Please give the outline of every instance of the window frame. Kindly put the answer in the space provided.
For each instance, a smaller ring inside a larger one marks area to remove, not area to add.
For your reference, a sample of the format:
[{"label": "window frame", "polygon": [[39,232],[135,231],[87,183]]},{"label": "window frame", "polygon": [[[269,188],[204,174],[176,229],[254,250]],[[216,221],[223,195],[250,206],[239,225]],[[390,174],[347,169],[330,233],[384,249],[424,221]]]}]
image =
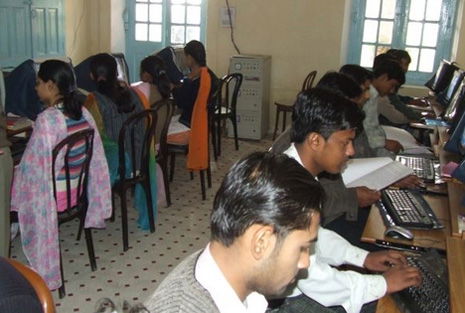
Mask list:
[{"label": "window frame", "polygon": [[[442,59],[451,60],[453,40],[457,16],[458,0],[443,0],[440,19],[439,23],[438,38],[435,50],[436,51],[433,68],[433,72],[429,72],[409,71],[406,76],[406,83],[412,85],[422,85],[433,75]],[[352,0],[350,29],[348,53],[347,57],[348,63],[356,64],[360,64],[361,60],[361,49],[363,42],[363,34],[365,19],[366,2],[371,0]],[[392,41],[390,47],[400,49],[406,49],[406,42],[408,20],[410,3],[413,0],[397,0],[396,5],[392,37]],[[369,18],[379,22],[383,20],[380,16],[376,18]],[[383,46],[383,44],[379,44],[377,39],[375,46]],[[425,23],[422,19],[421,23]]]},{"label": "window frame", "polygon": [[[200,36],[199,40],[202,42],[205,42],[206,34],[207,10],[206,4],[207,0],[201,0],[201,5],[189,5],[186,0],[186,3],[182,4],[174,3],[170,0],[163,0],[158,4],[162,5],[162,19],[161,23],[151,23],[150,19],[146,22],[137,21],[134,14],[134,24],[133,28],[134,32],[137,23],[143,23],[148,25],[155,24],[161,24],[161,41],[153,41],[147,40],[138,42],[156,43],[160,44],[164,46],[183,46],[188,42],[180,43],[175,43],[171,42],[171,30],[172,26],[182,26],[185,28],[184,39],[186,39],[187,27],[192,26],[198,26],[200,29]],[[185,23],[173,23],[171,20],[171,9],[172,5],[181,5],[185,7]],[[187,10],[188,6],[198,6],[200,9],[200,25],[190,24],[187,21]],[[151,4],[150,0],[146,2],[140,2],[137,0],[132,1],[135,9],[135,3],[147,3],[147,6]],[[135,33],[134,36],[135,39]]]}]

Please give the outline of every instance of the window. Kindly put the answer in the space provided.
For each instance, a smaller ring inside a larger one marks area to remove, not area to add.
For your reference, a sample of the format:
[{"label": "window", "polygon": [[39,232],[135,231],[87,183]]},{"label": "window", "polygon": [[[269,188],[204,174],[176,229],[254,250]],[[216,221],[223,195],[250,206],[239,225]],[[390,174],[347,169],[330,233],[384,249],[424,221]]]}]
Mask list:
[{"label": "window", "polygon": [[183,45],[192,40],[201,40],[202,34],[201,29],[203,16],[202,11],[202,0],[135,0],[135,22],[134,33],[136,41],[157,42],[166,45]]},{"label": "window", "polygon": [[353,0],[352,19],[353,23],[350,34],[350,43],[348,61],[367,67],[371,67],[375,56],[386,51],[391,48],[403,49],[408,51],[412,59],[407,76],[407,82],[413,84],[422,84],[428,80],[436,69],[441,59],[449,59],[451,54],[452,38],[456,15],[457,0]]}]

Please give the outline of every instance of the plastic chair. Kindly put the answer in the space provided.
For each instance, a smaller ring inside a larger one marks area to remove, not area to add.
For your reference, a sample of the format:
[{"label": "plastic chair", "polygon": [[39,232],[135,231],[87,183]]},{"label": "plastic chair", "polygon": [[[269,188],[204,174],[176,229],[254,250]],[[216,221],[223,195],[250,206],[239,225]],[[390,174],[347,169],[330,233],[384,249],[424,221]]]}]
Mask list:
[{"label": "plastic chair", "polygon": [[29,267],[13,259],[4,259],[11,265],[27,280],[34,290],[40,303],[41,303],[44,313],[55,313],[56,311],[55,306],[52,295],[45,282],[39,274]]},{"label": "plastic chair", "polygon": [[[155,132],[157,120],[157,114],[155,109],[149,109],[135,114],[128,118],[124,123],[119,134],[119,167],[118,171],[119,179],[114,183],[112,197],[117,193],[121,201],[121,209],[123,244],[123,250],[127,251],[129,247],[128,242],[127,199],[126,195],[128,190],[140,183],[144,189],[146,196],[150,230],[152,234],[155,230],[153,209],[153,201],[151,191],[149,169],[150,155],[150,151]],[[140,123],[144,123],[144,129],[143,142],[141,151],[136,151],[135,142],[136,127],[140,127]],[[130,172],[127,172],[126,165],[126,160],[127,156],[130,160],[131,168]],[[129,133],[130,142],[126,142],[126,138]]]},{"label": "plastic chair", "polygon": [[160,166],[163,172],[163,179],[165,187],[165,194],[166,198],[167,206],[171,206],[171,198],[169,186],[167,161],[168,159],[168,151],[167,136],[170,122],[174,112],[174,104],[172,99],[166,99],[158,101],[154,104],[154,109],[156,110],[159,121],[157,125],[155,142],[158,144],[158,148],[156,160]]},{"label": "plastic chair", "polygon": [[[58,212],[58,225],[79,218],[79,228],[77,240],[80,240],[81,233],[84,226],[88,206],[87,195],[87,186],[90,162],[92,157],[94,132],[94,129],[86,129],[70,135],[55,146],[52,152],[52,177],[57,177],[55,171],[55,165],[58,156],[64,152],[64,167],[66,183],[66,208],[63,212]],[[96,271],[96,262],[91,230],[85,227],[84,231],[90,264],[92,271]],[[76,165],[71,169],[75,147],[82,149],[82,160],[76,172]],[[60,269],[63,283],[59,290],[59,295],[61,299],[65,296],[65,287],[63,271],[63,265],[60,247]],[[53,180],[53,192],[56,201],[57,198],[57,191],[56,180]],[[75,193],[76,203],[72,203],[72,193]],[[72,181],[78,183],[76,188],[71,187]],[[70,178],[72,169],[74,178]]]},{"label": "plastic chair", "polygon": [[[243,78],[243,75],[239,73],[232,73],[223,77],[217,91],[214,111],[212,117],[212,132],[214,144],[214,149],[216,146],[215,157],[221,155],[221,121],[228,119],[231,121],[233,127],[235,143],[235,150],[239,149],[238,141],[237,122],[236,111],[237,99]],[[223,90],[224,92],[224,98],[223,95]]]},{"label": "plastic chair", "polygon": [[[274,103],[276,107],[276,111],[275,128],[273,134],[273,140],[277,139],[276,138],[278,127],[280,114],[281,112],[283,113],[283,117],[282,128],[281,132],[284,132],[286,127],[286,114],[288,113],[292,113],[293,111],[293,107],[294,103],[288,103],[285,101],[277,101]],[[312,88],[315,77],[316,77],[317,71],[311,71],[304,80],[301,91],[304,91],[308,89]]]}]

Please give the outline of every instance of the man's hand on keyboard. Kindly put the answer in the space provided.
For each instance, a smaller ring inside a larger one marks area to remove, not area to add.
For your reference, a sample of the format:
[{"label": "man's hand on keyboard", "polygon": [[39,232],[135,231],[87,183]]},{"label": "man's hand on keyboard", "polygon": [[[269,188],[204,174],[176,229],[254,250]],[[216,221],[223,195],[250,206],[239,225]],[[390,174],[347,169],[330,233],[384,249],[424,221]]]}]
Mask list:
[{"label": "man's hand on keyboard", "polygon": [[418,176],[414,175],[410,175],[400,180],[393,184],[394,187],[403,188],[413,188],[420,187],[423,183],[421,179]]},{"label": "man's hand on keyboard", "polygon": [[386,280],[387,286],[387,294],[388,294],[400,291],[408,287],[413,286],[419,286],[422,281],[421,273],[417,268],[409,266],[402,265],[400,266],[395,266],[382,274]]},{"label": "man's hand on keyboard", "polygon": [[384,272],[389,270],[393,267],[397,267],[407,265],[407,260],[403,253],[397,251],[391,250],[383,250],[385,251],[370,252],[367,256],[364,262],[364,267],[369,270],[377,272]]},{"label": "man's hand on keyboard", "polygon": [[381,195],[380,191],[373,190],[363,186],[364,187],[356,187],[356,192],[357,196],[358,206],[362,208],[367,207],[371,205],[380,199]]}]

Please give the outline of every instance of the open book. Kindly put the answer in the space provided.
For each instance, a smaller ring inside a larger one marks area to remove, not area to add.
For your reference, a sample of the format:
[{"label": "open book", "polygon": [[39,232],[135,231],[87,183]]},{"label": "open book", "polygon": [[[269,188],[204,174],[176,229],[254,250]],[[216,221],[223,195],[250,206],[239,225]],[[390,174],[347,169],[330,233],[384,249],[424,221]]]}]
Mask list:
[{"label": "open book", "polygon": [[405,177],[414,173],[413,170],[407,167],[402,164],[387,157],[379,157],[375,158],[368,158],[352,159],[347,162],[347,167],[343,170],[342,175],[343,180],[346,187],[351,188],[363,186],[376,190],[381,190],[395,182]]}]

